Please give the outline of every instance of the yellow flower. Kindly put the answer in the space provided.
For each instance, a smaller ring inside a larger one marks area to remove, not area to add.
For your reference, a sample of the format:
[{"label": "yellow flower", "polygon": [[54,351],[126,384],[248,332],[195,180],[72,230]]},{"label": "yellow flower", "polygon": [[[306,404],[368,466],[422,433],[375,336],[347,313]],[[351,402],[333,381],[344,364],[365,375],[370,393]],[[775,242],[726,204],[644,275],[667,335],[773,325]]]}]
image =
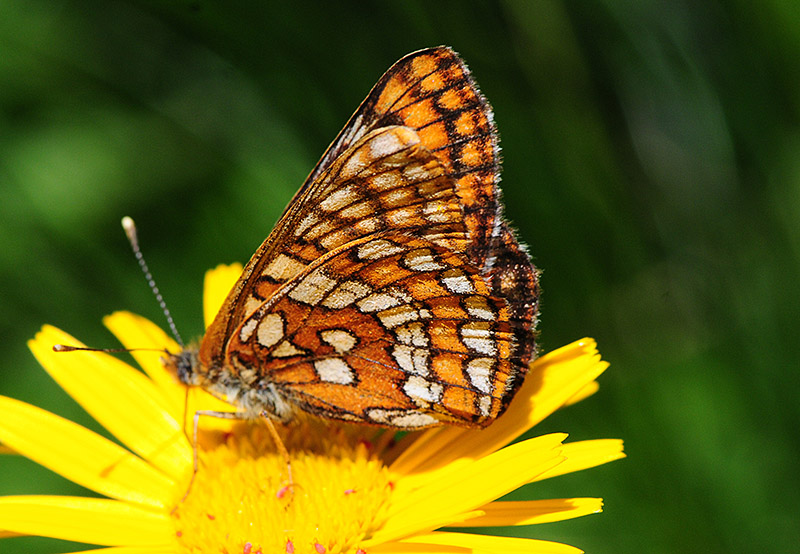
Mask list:
[{"label": "yellow flower", "polygon": [[[290,454],[294,485],[287,495],[287,467],[264,425],[203,417],[197,448],[199,470],[193,479],[193,448],[190,443],[192,416],[199,409],[229,411],[231,407],[201,391],[186,392],[164,369],[159,359],[165,350],[176,351],[177,345],[152,323],[133,314],[120,312],[105,318],[105,323],[127,348],[153,348],[132,352],[145,374],[108,354],[96,352],[53,352],[53,344],[81,345],[76,339],[48,325],[28,344],[36,357],[54,379],[124,446],[39,408],[0,396],[0,443],[104,497],[0,496],[0,537],[23,534],[44,536],[110,547],[91,551],[110,554],[255,553],[415,553],[580,552],[573,547],[547,541],[472,534],[436,529],[537,524],[571,518],[601,511],[601,498],[582,498],[509,502],[496,499],[524,484],[587,468],[623,457],[621,440],[599,440],[565,443],[566,434],[551,434],[508,444],[555,410],[596,391],[596,377],[606,369],[591,339],[583,339],[537,359],[506,414],[484,431],[444,427],[410,433],[397,440],[394,433],[366,426],[331,424],[306,418],[278,430]],[[209,322],[242,266],[228,266],[209,272],[206,279],[205,314]]]}]

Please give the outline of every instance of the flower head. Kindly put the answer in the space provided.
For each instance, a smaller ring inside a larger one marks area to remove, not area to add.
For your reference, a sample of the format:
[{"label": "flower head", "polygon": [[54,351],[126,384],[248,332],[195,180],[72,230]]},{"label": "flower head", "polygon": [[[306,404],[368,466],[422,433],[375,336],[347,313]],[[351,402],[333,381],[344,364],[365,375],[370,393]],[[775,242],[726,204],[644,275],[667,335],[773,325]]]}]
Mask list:
[{"label": "flower head", "polygon": [[[591,339],[583,339],[537,359],[508,411],[484,431],[441,427],[395,437],[395,433],[368,426],[333,424],[308,417],[277,429],[290,455],[293,480],[289,488],[286,462],[264,424],[201,417],[196,447],[190,443],[193,416],[198,410],[231,411],[228,405],[199,390],[188,393],[165,371],[160,359],[165,350],[174,352],[178,346],[150,321],[121,311],[106,318],[105,323],[132,353],[145,374],[109,354],[98,352],[53,352],[53,344],[81,345],[76,339],[48,325],[29,343],[33,353],[54,379],[124,446],[41,409],[10,398],[0,397],[0,443],[106,498],[51,496],[0,496],[0,528],[7,534],[40,535],[111,547],[126,547],[134,553],[260,553],[501,552],[578,552],[574,547],[545,541],[441,531],[436,529],[534,524],[571,518],[601,511],[601,499],[585,498],[509,502],[496,499],[525,484],[594,466],[623,457],[621,440],[600,440],[565,443],[565,434],[550,434],[509,444],[553,411],[595,392],[597,376],[606,369]],[[205,315],[210,322],[241,266],[228,266],[209,272],[206,280]],[[198,454],[198,472],[194,475],[193,448]]]}]

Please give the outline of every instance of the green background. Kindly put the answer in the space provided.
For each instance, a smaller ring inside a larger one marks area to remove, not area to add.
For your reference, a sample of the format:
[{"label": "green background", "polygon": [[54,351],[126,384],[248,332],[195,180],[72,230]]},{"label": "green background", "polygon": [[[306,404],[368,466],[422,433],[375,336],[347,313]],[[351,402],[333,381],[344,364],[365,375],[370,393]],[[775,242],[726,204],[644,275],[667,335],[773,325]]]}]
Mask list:
[{"label": "green background", "polygon": [[[163,321],[118,225],[123,214],[136,218],[146,255],[185,337],[201,334],[200,296],[203,271],[221,262],[247,261],[323,151],[380,75],[402,54],[445,43],[460,51],[494,109],[502,140],[507,213],[544,272],[541,335],[545,350],[591,335],[611,365],[597,395],[548,419],[537,431],[568,431],[573,439],[624,438],[628,459],[525,488],[529,498],[603,496],[606,510],[601,515],[507,532],[571,543],[590,552],[796,552],[800,541],[798,321],[800,313],[800,4],[789,0],[704,2],[601,1],[571,2],[221,2],[217,1],[127,2],[3,0],[0,11],[0,391],[88,424],[86,415],[42,371],[24,345],[43,323],[55,324],[95,346],[115,346],[99,319],[121,308]],[[0,494],[82,492],[79,488],[21,458],[0,457]],[[0,542],[0,552],[66,552],[80,548],[33,538]]]}]

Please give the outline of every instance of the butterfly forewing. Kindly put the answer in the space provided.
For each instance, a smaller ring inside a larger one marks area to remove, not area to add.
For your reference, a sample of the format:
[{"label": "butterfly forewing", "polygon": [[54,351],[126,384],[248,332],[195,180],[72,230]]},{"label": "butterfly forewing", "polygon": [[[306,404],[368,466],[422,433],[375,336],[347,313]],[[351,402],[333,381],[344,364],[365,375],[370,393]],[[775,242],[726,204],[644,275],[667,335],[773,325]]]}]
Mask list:
[{"label": "butterfly forewing", "polygon": [[499,151],[491,108],[479,91],[463,61],[449,48],[440,47],[409,54],[390,68],[378,82],[323,157],[304,185],[308,186],[331,161],[339,156],[359,137],[371,129],[389,125],[402,125],[415,130],[425,146],[437,156],[455,182],[470,240],[470,254],[480,269],[486,264],[495,227],[499,221],[498,205]]},{"label": "butterfly forewing", "polygon": [[452,50],[442,47],[415,52],[398,61],[380,80],[318,163],[273,230],[252,258],[200,344],[199,357],[187,351],[168,360],[186,383],[201,385],[252,415],[264,411],[287,421],[295,408],[329,418],[410,428],[446,423],[473,426],[487,425],[505,409],[535,353],[534,329],[538,308],[538,273],[501,216],[498,148],[492,113],[463,62]]}]

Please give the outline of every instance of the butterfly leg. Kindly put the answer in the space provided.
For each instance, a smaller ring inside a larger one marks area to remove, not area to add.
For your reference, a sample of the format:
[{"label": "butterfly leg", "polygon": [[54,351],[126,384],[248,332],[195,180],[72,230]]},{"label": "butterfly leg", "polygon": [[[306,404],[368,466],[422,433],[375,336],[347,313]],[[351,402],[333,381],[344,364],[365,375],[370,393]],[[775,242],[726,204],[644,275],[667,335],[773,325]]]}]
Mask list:
[{"label": "butterfly leg", "polygon": [[[247,419],[245,414],[238,412],[223,412],[207,410],[199,410],[194,413],[193,420],[193,427],[191,440],[193,456],[193,472],[188,486],[179,504],[184,502],[190,493],[196,476],[199,470],[198,453],[197,451],[199,420],[201,416],[206,416],[224,419],[237,419],[242,420]],[[173,510],[177,510],[177,505]]]},{"label": "butterfly leg", "polygon": [[286,492],[293,493],[294,483],[292,474],[291,461],[288,451],[279,435],[272,419],[267,412],[262,412],[261,415],[266,421],[267,427],[279,452],[284,459],[287,468],[288,484],[286,487],[281,487],[277,494],[279,498],[285,497]]},{"label": "butterfly leg", "polygon": [[[181,500],[181,504],[188,496],[199,468],[198,454],[197,450],[199,423],[200,416],[205,416],[233,420],[245,420],[250,419],[247,414],[240,412],[225,412],[206,410],[200,410],[195,412],[193,419],[193,430],[191,439],[193,452],[193,472],[192,477],[185,493]],[[277,494],[280,499],[288,492],[292,492],[294,487],[290,458],[288,451],[278,433],[272,420],[269,416],[267,412],[262,412],[262,416],[266,420],[267,427],[279,453],[284,459],[287,469],[288,485],[280,488]]]}]

